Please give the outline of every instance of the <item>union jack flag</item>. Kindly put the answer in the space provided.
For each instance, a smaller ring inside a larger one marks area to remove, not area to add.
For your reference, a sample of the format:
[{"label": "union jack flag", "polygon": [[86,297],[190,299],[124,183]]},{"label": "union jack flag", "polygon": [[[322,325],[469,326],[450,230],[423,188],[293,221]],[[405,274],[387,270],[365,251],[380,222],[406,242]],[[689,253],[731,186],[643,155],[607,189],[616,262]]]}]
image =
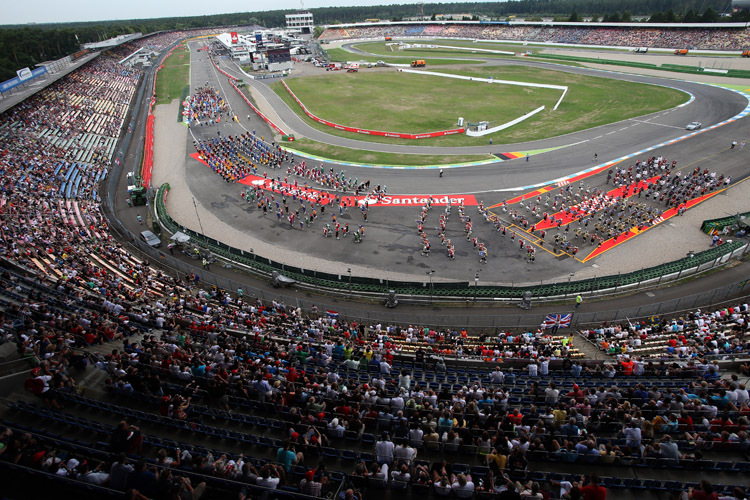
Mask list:
[{"label": "union jack flag", "polygon": [[570,327],[573,313],[569,313],[567,314],[550,314],[546,316],[543,324],[545,329],[550,329],[557,325],[560,328],[565,328]]}]

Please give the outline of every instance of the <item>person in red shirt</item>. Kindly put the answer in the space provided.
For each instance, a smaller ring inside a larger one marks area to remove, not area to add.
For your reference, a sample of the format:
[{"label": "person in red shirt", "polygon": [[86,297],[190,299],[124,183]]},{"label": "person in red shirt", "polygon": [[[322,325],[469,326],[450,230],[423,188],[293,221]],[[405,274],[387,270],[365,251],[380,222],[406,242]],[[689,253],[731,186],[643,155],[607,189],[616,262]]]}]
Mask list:
[{"label": "person in red shirt", "polygon": [[599,480],[598,475],[592,473],[589,477],[589,484],[588,484],[580,489],[582,496],[583,500],[606,500],[607,491],[604,487],[599,485]]},{"label": "person in red shirt", "polygon": [[621,362],[623,373],[623,374],[628,376],[632,375],[634,366],[634,364],[631,358],[629,357],[624,357],[622,361]]},{"label": "person in red shirt", "polygon": [[520,412],[518,408],[515,408],[512,414],[508,414],[508,418],[512,423],[516,425],[520,425],[522,424],[523,416]]},{"label": "person in red shirt", "polygon": [[578,385],[574,383],[573,388],[573,390],[566,394],[566,397],[570,397],[575,398],[576,402],[579,403],[583,402],[585,395],[580,389]]},{"label": "person in red shirt", "polygon": [[678,419],[678,432],[692,431],[694,430],[693,421],[692,419],[685,410],[681,410],[680,416]]},{"label": "person in red shirt", "polygon": [[718,494],[713,490],[711,483],[706,480],[701,480],[699,489],[694,490],[691,486],[688,492],[688,498],[691,500],[715,500],[718,498]]}]

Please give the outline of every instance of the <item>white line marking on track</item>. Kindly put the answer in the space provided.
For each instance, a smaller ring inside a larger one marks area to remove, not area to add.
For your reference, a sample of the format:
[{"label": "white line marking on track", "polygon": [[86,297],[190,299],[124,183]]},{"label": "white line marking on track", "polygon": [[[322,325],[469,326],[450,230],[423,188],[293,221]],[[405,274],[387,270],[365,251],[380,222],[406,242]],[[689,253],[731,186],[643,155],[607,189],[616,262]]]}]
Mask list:
[{"label": "white line marking on track", "polygon": [[682,130],[684,128],[682,127],[675,126],[664,124],[655,123],[646,121],[636,120],[633,119],[632,121],[639,123],[654,125],[665,127],[678,129]]}]

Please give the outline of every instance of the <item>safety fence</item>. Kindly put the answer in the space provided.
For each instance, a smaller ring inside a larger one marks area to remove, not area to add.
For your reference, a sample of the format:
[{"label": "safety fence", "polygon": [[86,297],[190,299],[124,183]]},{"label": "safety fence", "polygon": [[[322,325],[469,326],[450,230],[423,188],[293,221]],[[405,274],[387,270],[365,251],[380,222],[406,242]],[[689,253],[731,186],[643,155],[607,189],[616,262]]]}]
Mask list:
[{"label": "safety fence", "polygon": [[[341,320],[352,321],[367,325],[380,324],[425,326],[441,330],[471,328],[473,333],[492,332],[513,329],[537,330],[547,314],[564,311],[573,312],[572,305],[548,305],[534,303],[532,310],[523,312],[510,308],[501,309],[495,308],[484,315],[481,310],[447,308],[443,311],[434,308],[386,309],[380,304],[362,304],[345,300],[348,293],[345,288],[340,301],[336,296],[319,296],[307,297],[302,294],[280,290],[269,291],[242,281],[242,275],[238,274],[232,279],[193,263],[151,247],[131,233],[125,232],[131,245],[148,258],[149,262],[167,268],[176,277],[189,276],[196,284],[206,287],[215,287],[235,293],[242,289],[244,298],[261,299],[265,303],[275,301],[289,307],[298,308],[309,314],[317,309],[322,315],[327,311],[335,311]],[[662,302],[654,301],[642,306],[622,307],[592,312],[580,312],[576,310],[572,317],[571,326],[581,328],[600,325],[604,321],[657,321],[695,310],[734,304],[739,300],[746,301],[750,288],[750,279],[695,294]],[[466,302],[467,307],[473,302]]]},{"label": "safety fence", "polygon": [[169,184],[163,184],[157,192],[155,203],[156,217],[170,233],[181,231],[216,255],[239,264],[263,275],[269,275],[275,271],[295,280],[303,287],[381,298],[392,290],[401,296],[415,301],[434,300],[442,301],[471,300],[512,301],[521,300],[528,291],[533,299],[558,300],[577,295],[611,295],[673,281],[723,265],[732,258],[744,256],[748,249],[748,242],[731,241],[698,253],[691,252],[682,259],[633,272],[607,276],[601,276],[582,280],[520,285],[493,285],[477,286],[468,281],[405,281],[357,276],[351,276],[347,273],[335,274],[283,264],[244,250],[235,248],[180,225],[168,215],[164,201],[169,188]]},{"label": "safety fence", "polygon": [[214,57],[209,57],[216,70],[223,74],[225,76],[230,80],[230,83],[237,81],[238,79],[237,77],[233,76],[222,69],[217,65],[213,58]]},{"label": "safety fence", "polygon": [[307,108],[282,79],[281,83],[303,110],[307,116],[320,123],[333,128],[344,131],[368,135],[408,139],[418,139],[439,137],[464,133],[464,128],[414,134],[380,131],[351,127],[346,126],[334,123],[323,119],[310,112]]}]

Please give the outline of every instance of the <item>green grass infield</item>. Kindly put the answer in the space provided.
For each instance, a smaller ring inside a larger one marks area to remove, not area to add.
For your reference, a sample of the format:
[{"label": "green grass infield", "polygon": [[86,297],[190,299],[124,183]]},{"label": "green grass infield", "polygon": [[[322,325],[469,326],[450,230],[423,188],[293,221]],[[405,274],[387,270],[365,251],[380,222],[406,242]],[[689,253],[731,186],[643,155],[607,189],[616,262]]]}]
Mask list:
[{"label": "green grass infield", "polygon": [[420,140],[396,139],[345,132],[318,123],[307,116],[278,81],[271,86],[309,125],[330,134],[370,142],[439,146],[459,146],[486,144],[491,138],[495,144],[508,144],[542,139],[578,131],[674,107],[688,100],[689,96],[677,90],[656,86],[519,66],[502,66],[483,68],[453,68],[445,72],[477,77],[569,86],[569,91],[557,111],[552,110],[563,91],[558,90],[466,81],[427,75],[401,73],[393,69],[362,69],[357,73],[336,73],[300,78],[289,78],[286,82],[308,109],[319,117],[342,125],[390,132],[421,133],[455,128],[459,116],[472,123],[489,120],[491,127],[508,122],[544,105],[544,111],[512,127],[481,138],[471,138],[463,134]]},{"label": "green grass infield", "polygon": [[180,99],[184,89],[189,83],[190,59],[190,55],[183,45],[174,50],[172,54],[164,61],[164,67],[159,70],[156,83],[156,104],[168,104],[174,99]]}]

